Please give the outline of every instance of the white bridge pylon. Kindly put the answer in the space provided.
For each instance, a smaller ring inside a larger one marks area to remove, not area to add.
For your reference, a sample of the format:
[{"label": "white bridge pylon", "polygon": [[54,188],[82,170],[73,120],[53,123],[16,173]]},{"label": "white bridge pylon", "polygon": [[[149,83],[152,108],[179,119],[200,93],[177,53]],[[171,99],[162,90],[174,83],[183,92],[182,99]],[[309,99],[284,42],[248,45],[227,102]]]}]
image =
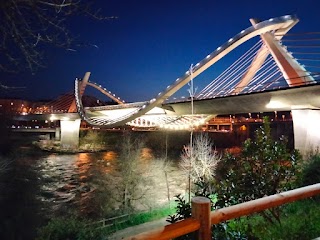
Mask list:
[{"label": "white bridge pylon", "polygon": [[[226,55],[243,43],[256,36],[260,36],[264,44],[258,52],[256,57],[235,90],[230,94],[239,94],[244,87],[250,82],[257,70],[263,63],[269,54],[274,58],[285,79],[295,79],[294,81],[288,80],[287,82],[289,86],[295,86],[304,84],[307,82],[313,82],[312,77],[304,77],[306,70],[302,67],[290,57],[279,41],[283,35],[289,31],[299,20],[294,16],[288,15],[271,19],[261,22],[251,19],[252,26],[242,31],[229,40],[199,62],[192,68],[192,72],[188,71],[182,76],[176,79],[173,84],[168,86],[164,91],[159,93],[156,97],[148,101],[136,103],[125,103],[109,91],[94,83],[88,82],[90,73],[86,73],[85,78],[86,82],[75,79],[75,101],[77,110],[81,118],[89,124],[93,126],[110,128],[126,124],[139,127],[162,127],[176,129],[182,129],[202,124],[214,116],[204,114],[176,116],[173,111],[162,108],[162,104],[170,97],[189,82]],[[120,104],[110,106],[91,108],[84,108],[81,99],[84,89],[87,84],[96,88]]]}]

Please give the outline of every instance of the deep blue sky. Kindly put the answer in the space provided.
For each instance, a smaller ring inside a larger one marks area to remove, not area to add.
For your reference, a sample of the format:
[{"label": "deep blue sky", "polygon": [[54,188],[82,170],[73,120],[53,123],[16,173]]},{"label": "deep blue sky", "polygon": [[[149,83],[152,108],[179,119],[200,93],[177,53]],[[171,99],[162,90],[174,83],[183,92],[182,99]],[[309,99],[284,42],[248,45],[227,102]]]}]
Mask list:
[{"label": "deep blue sky", "polygon": [[[2,82],[8,85],[25,86],[24,90],[15,91],[11,94],[21,98],[40,99],[54,98],[61,94],[72,91],[75,77],[82,77],[86,71],[92,72],[91,80],[95,81],[117,94],[123,99],[129,101],[137,101],[148,100],[156,96],[158,92],[163,90],[177,78],[184,74],[191,64],[195,64],[218,47],[243,29],[251,26],[249,19],[253,17],[263,20],[289,14],[294,14],[298,16],[300,21],[290,32],[297,32],[320,31],[320,0],[231,0],[227,1],[203,0],[192,1],[183,0],[100,0],[95,2],[95,8],[101,8],[103,14],[107,16],[118,16],[118,19],[110,21],[94,21],[87,18],[77,18],[70,21],[71,31],[81,40],[95,44],[99,48],[82,48],[75,52],[60,50],[48,50],[45,69],[41,69],[34,75],[27,73],[16,75],[1,76]],[[222,59],[217,71],[227,67],[230,62]],[[187,95],[186,89],[181,91],[180,95]],[[213,79],[208,78],[207,82]]]}]

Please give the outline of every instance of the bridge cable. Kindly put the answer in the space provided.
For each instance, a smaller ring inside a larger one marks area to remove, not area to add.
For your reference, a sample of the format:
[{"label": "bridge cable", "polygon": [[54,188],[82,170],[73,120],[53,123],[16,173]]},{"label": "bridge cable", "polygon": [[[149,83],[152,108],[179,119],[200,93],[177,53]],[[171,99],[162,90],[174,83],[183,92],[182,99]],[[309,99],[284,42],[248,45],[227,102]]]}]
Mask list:
[{"label": "bridge cable", "polygon": [[[202,94],[203,96],[202,98],[208,97],[213,95],[215,91],[217,91],[218,88],[222,86],[227,82],[230,84],[241,75],[249,68],[252,61],[256,55],[256,51],[251,51],[250,53],[251,55],[246,57],[248,58],[244,60],[240,63],[237,63],[237,65],[233,66],[232,71],[233,69],[233,72],[227,76],[224,80],[220,81],[222,74],[217,78],[210,83],[216,83],[216,85],[213,85],[208,89]],[[231,78],[235,79],[230,83],[230,78]],[[229,71],[224,71],[224,73],[227,73],[231,71]],[[253,48],[250,49],[254,50]],[[260,47],[262,45],[261,43]],[[235,76],[236,74],[236,78]]]},{"label": "bridge cable", "polygon": [[213,85],[219,80],[231,71],[240,61],[242,62],[247,56],[253,52],[259,47],[261,47],[262,43],[262,40],[259,41],[245,53],[239,58],[223,72],[210,83],[201,91],[199,93],[197,96],[198,96],[204,93],[205,92]]},{"label": "bridge cable", "polygon": [[[260,71],[261,73],[262,71],[261,75],[262,74],[264,70],[265,71],[266,71],[268,70],[263,68],[266,68],[267,68],[267,66],[271,61],[270,57],[269,59],[267,59],[256,74]],[[229,84],[225,86],[223,90],[225,92],[224,96],[225,95],[233,91],[234,89],[234,87],[231,87],[231,84]],[[247,69],[241,73],[244,73],[238,77],[240,78],[235,79],[234,82],[236,81],[238,82],[243,75],[244,74],[246,73],[248,69]],[[221,91],[216,94],[219,95]],[[252,81],[255,79],[253,78],[251,81]],[[256,75],[256,79],[258,79],[257,77]],[[263,69],[263,71],[261,70]]]},{"label": "bridge cable", "polygon": [[[320,59],[315,56],[320,55],[319,49],[320,45],[320,39],[318,36],[319,32],[306,32],[308,33],[304,33],[295,35],[295,36],[299,36],[299,38],[291,39],[284,38],[281,40],[293,43],[287,46],[287,49],[290,50],[292,57],[297,56],[299,57],[295,57],[296,62],[297,61],[306,69],[307,73],[310,73],[315,69],[319,68],[319,66],[315,66],[315,64],[309,64],[312,62],[319,62],[320,60]],[[308,36],[303,38],[302,37],[302,36]],[[297,50],[297,49],[301,49],[302,51]],[[290,37],[289,33],[287,36]],[[294,44],[296,42],[299,44]],[[305,49],[307,51],[303,51]],[[300,43],[303,42],[302,44]]]},{"label": "bridge cable", "polygon": [[256,49],[262,45],[262,41],[259,41],[250,49],[244,54],[236,61],[223,72],[217,77],[198,94],[199,97],[202,93],[203,96],[205,92],[212,91],[212,87],[223,77],[236,67],[239,63],[240,61],[242,62],[245,57],[246,57],[253,52],[255,52]]},{"label": "bridge cable", "polygon": [[[211,89],[212,93],[208,93],[204,96],[209,96],[218,95],[221,93],[225,92],[226,89],[231,89],[231,86],[238,82],[241,77],[248,71],[251,65],[252,61],[256,56],[256,54],[254,54],[241,66],[242,68],[237,69],[237,71],[230,75],[225,80],[220,82],[215,88]],[[217,92],[218,87],[223,86],[221,85],[225,86],[223,88],[218,91]],[[232,77],[232,79],[230,82],[230,78]],[[226,85],[225,83],[228,81],[228,82]],[[236,77],[235,74],[235,73],[237,73]],[[261,55],[260,58],[262,57]]]}]

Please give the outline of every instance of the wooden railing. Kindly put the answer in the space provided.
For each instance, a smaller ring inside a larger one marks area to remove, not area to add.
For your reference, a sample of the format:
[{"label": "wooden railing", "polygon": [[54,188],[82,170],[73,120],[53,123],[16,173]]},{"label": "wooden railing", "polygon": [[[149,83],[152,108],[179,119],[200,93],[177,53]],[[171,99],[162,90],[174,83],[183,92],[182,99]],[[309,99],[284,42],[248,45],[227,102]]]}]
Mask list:
[{"label": "wooden railing", "polygon": [[121,224],[129,221],[130,217],[130,214],[125,214],[123,215],[104,219],[90,223],[89,225],[94,227],[98,229],[107,228],[113,226],[115,226],[117,224]]},{"label": "wooden railing", "polygon": [[224,208],[210,212],[210,200],[203,197],[196,197],[192,199],[192,217],[182,221],[159,228],[155,230],[143,233],[127,238],[127,240],[166,240],[178,237],[198,230],[196,239],[207,240],[211,239],[211,224],[217,224],[224,221],[248,215],[281,205],[287,203],[311,197],[320,194],[320,183],[312,185],[270,196]]}]

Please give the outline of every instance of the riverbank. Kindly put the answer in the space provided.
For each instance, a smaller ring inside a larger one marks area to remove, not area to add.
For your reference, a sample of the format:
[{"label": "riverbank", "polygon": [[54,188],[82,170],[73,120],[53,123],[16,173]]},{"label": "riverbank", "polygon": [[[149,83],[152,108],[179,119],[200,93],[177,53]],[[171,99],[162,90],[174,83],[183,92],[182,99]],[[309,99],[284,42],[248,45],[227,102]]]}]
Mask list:
[{"label": "riverbank", "polygon": [[87,153],[92,153],[99,152],[108,151],[112,149],[112,145],[100,144],[96,144],[98,143],[92,144],[88,144],[80,145],[79,148],[75,149],[69,149],[61,148],[61,146],[60,141],[52,140],[39,140],[37,141],[33,141],[32,144],[39,149],[46,152],[57,153],[62,154],[66,154]]}]

